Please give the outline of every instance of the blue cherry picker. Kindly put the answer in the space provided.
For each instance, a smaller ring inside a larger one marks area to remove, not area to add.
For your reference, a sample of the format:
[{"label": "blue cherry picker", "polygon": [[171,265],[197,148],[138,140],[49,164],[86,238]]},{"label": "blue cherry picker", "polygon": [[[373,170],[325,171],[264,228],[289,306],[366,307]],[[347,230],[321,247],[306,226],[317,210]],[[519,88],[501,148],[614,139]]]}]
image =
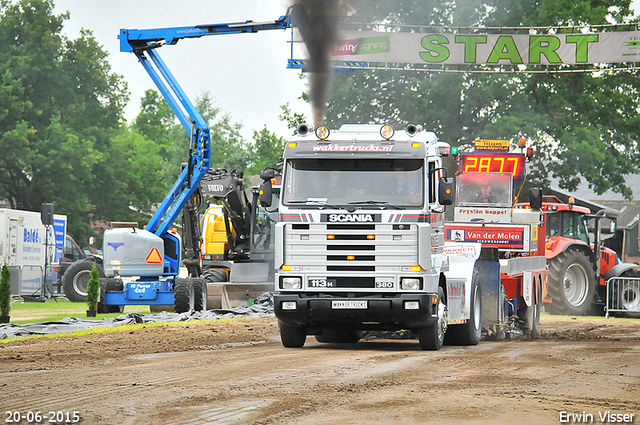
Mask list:
[{"label": "blue cherry picker", "polygon": [[[181,249],[180,236],[171,228],[180,212],[191,210],[191,221],[197,220],[197,213],[193,216],[193,200],[197,195],[201,181],[210,168],[211,147],[210,130],[156,50],[163,45],[175,45],[179,40],[210,35],[253,33],[260,31],[291,28],[290,10],[276,21],[260,22],[253,21],[144,30],[121,30],[119,36],[121,51],[135,54],[190,136],[190,148],[188,161],[167,195],[144,229],[137,228],[137,223],[112,223],[113,228],[105,231],[103,245],[104,258],[103,263],[105,278],[101,280],[101,297],[98,308],[105,312],[118,312],[125,305],[174,305],[177,312],[205,309],[206,303],[206,283],[197,271],[197,256],[193,256],[184,262],[189,270],[189,278],[178,277],[181,260]],[[194,247],[194,227],[185,223],[187,253]],[[131,278],[131,282],[123,283],[122,277]]]}]

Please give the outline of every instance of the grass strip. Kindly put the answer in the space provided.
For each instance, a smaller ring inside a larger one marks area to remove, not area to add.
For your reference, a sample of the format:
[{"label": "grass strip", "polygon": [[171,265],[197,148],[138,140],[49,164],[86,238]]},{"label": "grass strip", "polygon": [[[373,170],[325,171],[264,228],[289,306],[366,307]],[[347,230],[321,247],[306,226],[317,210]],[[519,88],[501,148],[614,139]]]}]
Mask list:
[{"label": "grass strip", "polygon": [[100,327],[72,332],[57,333],[23,336],[1,339],[0,344],[5,344],[11,342],[28,340],[32,339],[47,338],[73,337],[86,335],[99,334],[105,334],[117,332],[126,332],[146,328],[152,328],[166,326],[180,327],[181,326],[205,324],[214,322],[219,323],[229,322],[244,319],[242,318],[224,318],[216,320],[191,320],[175,322],[154,322],[135,324],[125,324],[106,327]]}]

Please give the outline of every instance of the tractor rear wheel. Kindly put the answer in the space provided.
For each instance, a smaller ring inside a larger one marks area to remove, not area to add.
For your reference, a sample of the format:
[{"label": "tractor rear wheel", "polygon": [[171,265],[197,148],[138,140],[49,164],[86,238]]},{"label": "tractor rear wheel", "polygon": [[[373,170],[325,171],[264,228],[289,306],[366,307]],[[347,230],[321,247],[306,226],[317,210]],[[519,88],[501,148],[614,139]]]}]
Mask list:
[{"label": "tractor rear wheel", "polygon": [[596,285],[596,279],[592,264],[584,252],[573,249],[569,249],[548,261],[549,271],[549,296],[553,299],[549,311],[554,314],[575,315],[589,315],[595,305]]},{"label": "tractor rear wheel", "polygon": [[69,301],[76,302],[86,302],[87,294],[87,284],[90,278],[90,272],[95,261],[99,274],[100,279],[105,277],[102,265],[94,260],[85,259],[74,262],[70,265],[65,272],[62,278],[62,283],[65,295]]},{"label": "tractor rear wheel", "polygon": [[[639,283],[635,281],[627,281],[623,280],[620,284],[616,286],[617,292],[618,293],[612,294],[614,305],[619,308],[633,312],[640,312],[640,290]],[[640,278],[640,270],[636,269],[630,269],[620,275],[621,278]]]}]

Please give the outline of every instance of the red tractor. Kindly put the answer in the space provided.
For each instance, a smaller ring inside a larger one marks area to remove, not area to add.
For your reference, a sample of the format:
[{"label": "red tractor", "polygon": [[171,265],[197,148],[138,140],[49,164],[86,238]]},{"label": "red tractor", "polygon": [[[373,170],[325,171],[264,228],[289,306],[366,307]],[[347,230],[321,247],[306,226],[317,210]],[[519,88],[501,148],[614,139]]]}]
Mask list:
[{"label": "red tractor", "polygon": [[[549,270],[549,289],[548,296],[544,301],[548,303],[548,309],[552,314],[585,315],[599,313],[596,306],[603,304],[606,299],[606,281],[612,277],[640,277],[640,265],[621,263],[617,255],[613,250],[602,246],[600,226],[603,218],[609,219],[602,210],[595,214],[591,214],[588,208],[573,204],[573,198],[569,198],[569,203],[564,203],[554,196],[544,196],[542,208],[545,213],[544,225],[546,234],[545,253]],[[593,243],[590,239],[590,229],[592,229]]]}]

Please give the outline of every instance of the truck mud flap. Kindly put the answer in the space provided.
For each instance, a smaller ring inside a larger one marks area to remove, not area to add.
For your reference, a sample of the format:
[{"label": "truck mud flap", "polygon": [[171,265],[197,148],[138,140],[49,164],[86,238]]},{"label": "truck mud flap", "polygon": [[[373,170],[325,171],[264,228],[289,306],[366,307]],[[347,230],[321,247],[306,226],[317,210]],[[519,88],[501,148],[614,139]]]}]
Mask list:
[{"label": "truck mud flap", "polygon": [[498,322],[500,309],[499,304],[501,296],[500,266],[497,249],[483,248],[480,257],[475,264],[475,269],[478,273],[478,276],[482,292],[482,328],[487,329]]}]

